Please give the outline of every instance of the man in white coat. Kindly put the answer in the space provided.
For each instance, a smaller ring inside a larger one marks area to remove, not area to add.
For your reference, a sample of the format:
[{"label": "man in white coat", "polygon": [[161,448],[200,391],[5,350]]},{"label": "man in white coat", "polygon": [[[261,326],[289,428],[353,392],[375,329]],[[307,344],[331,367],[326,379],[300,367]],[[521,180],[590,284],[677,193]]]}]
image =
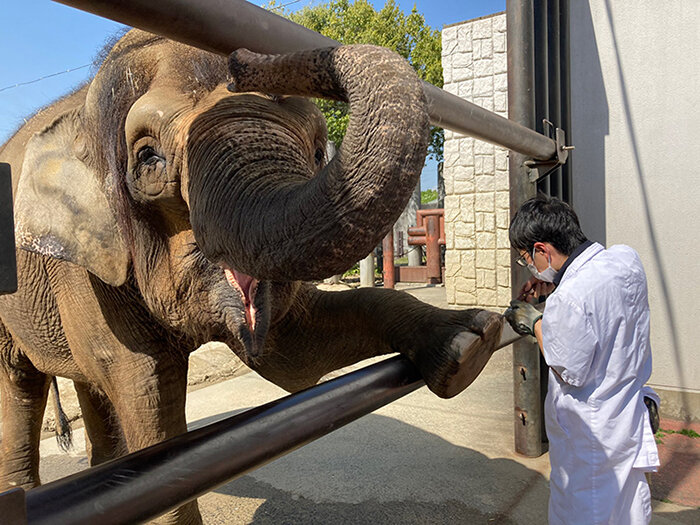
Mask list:
[{"label": "man in white coat", "polygon": [[[551,466],[549,514],[549,524],[648,524],[651,518],[650,490],[644,472],[654,471],[660,465],[645,396],[658,401],[656,394],[644,384],[650,377],[652,366],[649,333],[649,313],[646,278],[639,256],[632,248],[620,244],[607,249],[597,243],[588,241],[581,231],[577,216],[568,205],[557,199],[541,195],[523,204],[511,221],[510,243],[520,254],[518,263],[529,268],[534,277],[523,286],[520,298],[512,303],[505,316],[517,332],[535,336],[550,370],[545,409],[545,419]],[[531,300],[548,294],[543,315],[530,304]]]}]

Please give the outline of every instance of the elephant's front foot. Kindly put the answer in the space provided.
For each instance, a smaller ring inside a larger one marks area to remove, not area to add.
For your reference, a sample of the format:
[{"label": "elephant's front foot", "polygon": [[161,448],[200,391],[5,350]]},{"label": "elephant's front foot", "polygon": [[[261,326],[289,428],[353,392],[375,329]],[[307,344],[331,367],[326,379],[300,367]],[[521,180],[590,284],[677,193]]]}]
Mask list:
[{"label": "elephant's front foot", "polygon": [[439,397],[450,398],[460,393],[476,379],[498,346],[503,326],[503,316],[497,313],[484,310],[470,310],[458,313],[467,316],[464,329],[456,330],[446,338],[440,347],[427,350],[415,360],[429,388]]}]

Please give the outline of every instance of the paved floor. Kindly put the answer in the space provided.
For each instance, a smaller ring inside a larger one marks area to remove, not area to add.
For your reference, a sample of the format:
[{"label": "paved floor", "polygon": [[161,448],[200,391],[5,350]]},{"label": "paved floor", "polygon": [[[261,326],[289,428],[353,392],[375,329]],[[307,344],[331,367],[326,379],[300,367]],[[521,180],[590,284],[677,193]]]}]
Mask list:
[{"label": "paved floor", "polygon": [[[668,419],[661,419],[658,445],[661,467],[658,473],[652,474],[652,497],[659,500],[670,501],[683,505],[700,509],[700,423],[690,424]],[[700,516],[696,522],[700,523]]]},{"label": "paved floor", "polygon": [[[523,458],[513,453],[511,355],[507,348],[496,353],[478,379],[463,393],[450,400],[440,400],[423,388],[317,441],[219,488],[199,500],[207,524],[427,524],[517,524],[530,525],[546,523],[549,463],[547,454],[537,458]],[[253,373],[247,373],[189,393],[187,413],[191,426],[199,426],[286,395],[283,391]],[[86,467],[82,432],[77,430],[75,451],[67,455],[59,452],[52,438],[42,441],[42,479],[49,481]],[[700,509],[655,499],[653,525],[700,523]],[[431,303],[445,306],[443,287],[412,287],[408,291]],[[208,365],[205,350],[197,367],[220,367],[221,354]]]}]

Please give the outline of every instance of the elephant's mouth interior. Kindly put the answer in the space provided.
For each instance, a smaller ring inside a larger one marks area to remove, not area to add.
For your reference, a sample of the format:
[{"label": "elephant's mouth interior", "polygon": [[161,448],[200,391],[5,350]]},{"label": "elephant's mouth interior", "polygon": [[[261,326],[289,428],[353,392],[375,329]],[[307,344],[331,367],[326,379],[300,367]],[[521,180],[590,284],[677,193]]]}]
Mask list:
[{"label": "elephant's mouth interior", "polygon": [[228,268],[224,268],[224,273],[229,285],[238,291],[241,297],[244,307],[246,323],[251,333],[255,331],[257,308],[255,307],[254,300],[258,285],[258,280],[246,274]]}]

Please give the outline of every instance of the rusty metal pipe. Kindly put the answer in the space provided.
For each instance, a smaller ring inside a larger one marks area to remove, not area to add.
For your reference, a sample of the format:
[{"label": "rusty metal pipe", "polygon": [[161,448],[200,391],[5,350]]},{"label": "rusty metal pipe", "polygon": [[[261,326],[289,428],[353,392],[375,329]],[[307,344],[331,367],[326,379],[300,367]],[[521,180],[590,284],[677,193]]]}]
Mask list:
[{"label": "rusty metal pipe", "polygon": [[415,246],[425,246],[427,242],[424,228],[414,229],[410,228],[409,231],[410,236],[407,241],[408,245]]},{"label": "rusty metal pipe", "polygon": [[430,215],[425,218],[426,240],[426,263],[427,279],[430,284],[436,284],[441,282],[441,268],[439,242],[440,235],[439,224],[439,217],[435,215]]},{"label": "rusty metal pipe", "polygon": [[394,247],[394,241],[393,230],[390,230],[384,238],[382,242],[383,260],[383,287],[393,289],[395,285]]},{"label": "rusty metal pipe", "polygon": [[[273,54],[340,45],[335,41],[243,0],[54,0],[61,3],[206,50],[225,55],[239,48],[247,48],[256,52]],[[546,160],[555,157],[556,147],[554,141],[528,128],[424,82],[423,86],[433,124],[514,150],[533,158]]]}]

